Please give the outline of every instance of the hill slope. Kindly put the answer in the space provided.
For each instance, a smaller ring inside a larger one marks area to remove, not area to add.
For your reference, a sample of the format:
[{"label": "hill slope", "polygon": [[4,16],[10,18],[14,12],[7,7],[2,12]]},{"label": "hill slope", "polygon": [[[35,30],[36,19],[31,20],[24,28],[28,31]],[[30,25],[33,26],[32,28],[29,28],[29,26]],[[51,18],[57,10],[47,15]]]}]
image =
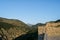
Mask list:
[{"label": "hill slope", "polygon": [[2,39],[7,40],[11,40],[23,34],[25,34],[29,31],[30,31],[29,25],[28,27],[24,22],[14,19],[10,19],[2,18],[0,16],[0,39],[2,36]]}]

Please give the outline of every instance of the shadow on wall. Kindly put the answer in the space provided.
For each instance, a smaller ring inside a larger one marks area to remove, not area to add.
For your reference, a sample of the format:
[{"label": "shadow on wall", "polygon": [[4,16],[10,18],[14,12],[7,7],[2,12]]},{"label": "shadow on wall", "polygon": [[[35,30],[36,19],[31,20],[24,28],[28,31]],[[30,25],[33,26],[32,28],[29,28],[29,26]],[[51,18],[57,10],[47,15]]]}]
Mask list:
[{"label": "shadow on wall", "polygon": [[38,40],[38,33],[36,32],[32,33],[30,33],[23,35],[22,35],[12,40]]},{"label": "shadow on wall", "polygon": [[38,40],[44,40],[44,34],[45,36],[44,32],[43,34],[38,35]]}]

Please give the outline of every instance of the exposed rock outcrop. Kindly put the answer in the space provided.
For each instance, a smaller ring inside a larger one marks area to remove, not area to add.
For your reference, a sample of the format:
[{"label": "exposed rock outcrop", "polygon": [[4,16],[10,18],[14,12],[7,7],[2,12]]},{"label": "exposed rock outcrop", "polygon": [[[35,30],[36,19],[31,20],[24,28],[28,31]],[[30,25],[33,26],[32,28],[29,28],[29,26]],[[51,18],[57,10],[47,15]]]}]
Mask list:
[{"label": "exposed rock outcrop", "polygon": [[53,22],[51,21],[52,22],[47,22],[45,26],[38,26],[38,35],[44,34],[44,40],[60,40],[60,20],[58,20]]},{"label": "exposed rock outcrop", "polygon": [[60,30],[59,32],[60,28],[60,22],[56,22],[58,23],[47,23],[46,27],[45,31],[46,29],[47,39],[48,40],[60,40]]}]

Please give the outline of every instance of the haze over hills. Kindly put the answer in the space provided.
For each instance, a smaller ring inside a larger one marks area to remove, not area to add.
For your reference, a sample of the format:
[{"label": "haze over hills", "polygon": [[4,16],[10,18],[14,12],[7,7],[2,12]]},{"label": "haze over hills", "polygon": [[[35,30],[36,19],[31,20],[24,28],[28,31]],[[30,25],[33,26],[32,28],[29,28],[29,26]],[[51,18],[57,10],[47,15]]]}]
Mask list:
[{"label": "haze over hills", "polygon": [[[44,23],[38,23],[34,25],[32,24],[26,24],[20,20],[15,19],[11,19],[5,18],[0,17],[0,40],[57,40],[57,39],[60,40],[59,37],[60,39],[60,30],[59,32],[60,28],[60,19],[55,21],[51,21]],[[53,31],[52,32],[52,30],[53,30]],[[55,38],[56,39],[54,39],[54,38]]]},{"label": "haze over hills", "polygon": [[59,32],[60,28],[60,0],[0,0],[0,40],[60,40],[60,30]]},{"label": "haze over hills", "polygon": [[[17,40],[18,39],[24,40],[23,38],[25,38],[25,40],[31,39],[32,40],[33,39],[34,40],[35,39],[35,37],[34,37],[35,35],[37,36],[37,33],[36,33],[37,31],[34,31],[35,29],[31,29],[32,27],[29,27],[28,25],[21,21],[16,19],[7,19],[7,18],[2,18],[2,17],[0,17],[0,38],[1,40]],[[37,40],[37,37],[36,37],[36,40]],[[18,36],[19,38],[17,38]],[[29,36],[29,37],[26,37]],[[32,35],[34,35],[32,36]],[[27,38],[29,38],[27,39]],[[24,35],[24,36],[23,35]],[[20,37],[19,37],[20,36]],[[22,36],[23,36],[23,37]],[[21,37],[21,38],[20,38]]]}]

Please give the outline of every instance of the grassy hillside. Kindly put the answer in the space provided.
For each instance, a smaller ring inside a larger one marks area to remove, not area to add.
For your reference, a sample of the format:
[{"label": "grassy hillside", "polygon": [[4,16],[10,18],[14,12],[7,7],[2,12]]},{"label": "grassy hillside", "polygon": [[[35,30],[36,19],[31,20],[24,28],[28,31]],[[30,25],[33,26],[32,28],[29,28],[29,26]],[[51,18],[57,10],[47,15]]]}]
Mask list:
[{"label": "grassy hillside", "polygon": [[[2,38],[3,39],[8,40],[12,40],[17,38],[18,37],[20,38],[18,39],[22,39],[18,36],[20,36],[24,35],[26,36],[21,37],[24,38],[27,40],[28,39],[32,39],[33,40],[34,39],[35,40],[35,38],[38,39],[37,36],[38,36],[37,31],[38,33],[37,28],[33,27],[29,27],[28,25],[21,21],[16,19],[9,19],[0,17],[0,34]],[[28,38],[28,36],[29,36],[29,37]],[[27,38],[25,38],[25,37],[26,37]]]},{"label": "grassy hillside", "polygon": [[27,30],[29,30],[28,24],[27,26],[24,22],[23,22],[19,20],[13,19],[12,19],[0,18],[0,27],[5,28],[3,29],[8,29],[12,27],[12,28],[15,27],[18,29],[21,28],[19,29],[23,29],[23,28]]}]

